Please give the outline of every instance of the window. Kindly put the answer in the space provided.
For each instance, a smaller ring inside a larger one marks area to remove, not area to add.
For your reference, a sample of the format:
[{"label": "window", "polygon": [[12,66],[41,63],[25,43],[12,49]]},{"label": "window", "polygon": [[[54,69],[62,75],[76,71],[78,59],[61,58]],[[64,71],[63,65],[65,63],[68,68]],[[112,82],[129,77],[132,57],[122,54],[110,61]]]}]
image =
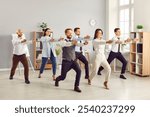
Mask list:
[{"label": "window", "polygon": [[129,33],[129,9],[123,9],[121,10],[120,11],[120,25],[119,23],[122,33],[122,35],[126,37]]},{"label": "window", "polygon": [[[129,33],[134,30],[134,10],[133,3],[134,5],[134,0],[119,0],[119,26],[121,30],[123,38],[127,38],[129,37]],[[129,45],[127,48],[129,49]]]},{"label": "window", "polygon": [[132,5],[134,2],[134,0],[131,0]]},{"label": "window", "polygon": [[128,5],[130,1],[131,0],[120,0],[120,4],[121,6],[124,5]]}]

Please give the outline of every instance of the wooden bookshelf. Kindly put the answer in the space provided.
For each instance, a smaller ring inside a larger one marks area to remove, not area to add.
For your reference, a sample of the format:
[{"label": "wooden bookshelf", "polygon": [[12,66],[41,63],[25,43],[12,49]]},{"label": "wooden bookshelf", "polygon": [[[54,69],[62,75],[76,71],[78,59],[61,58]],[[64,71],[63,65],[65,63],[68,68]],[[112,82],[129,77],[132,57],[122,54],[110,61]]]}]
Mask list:
[{"label": "wooden bookshelf", "polygon": [[[42,43],[39,41],[43,34],[43,32],[35,32],[34,30],[33,35],[33,41],[34,39],[33,43],[34,41],[33,46],[34,61],[34,69],[38,70],[38,68],[39,70],[41,65],[42,59]],[[45,67],[45,69],[51,69],[52,67],[51,61],[49,59]]]},{"label": "wooden bookshelf", "polygon": [[139,41],[130,44],[130,64],[129,62],[130,66],[130,73],[133,74],[141,76],[150,76],[150,32],[132,32],[130,33],[130,37],[131,39],[135,39],[135,38],[139,40]]}]

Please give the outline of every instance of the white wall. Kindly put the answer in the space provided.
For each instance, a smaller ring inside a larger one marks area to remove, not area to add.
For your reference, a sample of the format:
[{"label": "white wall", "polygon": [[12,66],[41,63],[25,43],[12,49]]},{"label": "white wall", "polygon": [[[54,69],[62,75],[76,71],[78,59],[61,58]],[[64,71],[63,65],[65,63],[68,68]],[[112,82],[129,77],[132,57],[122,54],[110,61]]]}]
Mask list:
[{"label": "white wall", "polygon": [[144,31],[150,32],[150,12],[149,14],[150,10],[150,0],[135,0],[134,6],[135,10],[135,19],[134,17],[135,21],[135,30],[136,32],[136,27],[138,24],[142,24],[144,27]]},{"label": "white wall", "polygon": [[[1,19],[0,24],[0,34],[10,34],[16,30],[19,27],[23,28],[26,32],[30,32],[34,30],[39,30],[37,26],[39,25],[37,24],[43,21],[47,22],[50,27],[54,30],[55,34],[56,37],[61,35],[64,34],[64,29],[67,27],[73,27],[80,26],[82,30],[83,34],[88,33],[93,34],[93,30],[97,27],[101,27],[101,28],[105,29],[105,0],[53,0],[5,0],[0,2],[0,15]],[[97,23],[96,27],[92,28],[89,24],[89,19],[94,19],[98,22]]]},{"label": "white wall", "polygon": [[[49,26],[53,29],[54,33],[54,37],[57,38],[64,34],[64,29],[68,27],[75,28],[73,27],[79,26],[81,27],[82,35],[89,34],[93,36],[93,34],[96,28],[102,28],[105,33],[106,15],[106,1],[104,0],[1,0],[0,3],[0,41],[1,39],[0,48],[1,46],[0,53],[0,69],[3,68],[10,68],[11,66],[12,51],[11,36],[12,33],[15,33],[16,29],[21,28],[23,29],[27,37],[27,38],[32,39],[32,35],[31,32],[33,31],[37,31],[40,29],[37,27],[40,22],[47,22]],[[89,19],[94,19],[98,22],[97,23],[95,27],[91,27],[89,24]],[[30,50],[31,55],[31,59],[33,60],[32,55],[33,53],[32,46]]]}]

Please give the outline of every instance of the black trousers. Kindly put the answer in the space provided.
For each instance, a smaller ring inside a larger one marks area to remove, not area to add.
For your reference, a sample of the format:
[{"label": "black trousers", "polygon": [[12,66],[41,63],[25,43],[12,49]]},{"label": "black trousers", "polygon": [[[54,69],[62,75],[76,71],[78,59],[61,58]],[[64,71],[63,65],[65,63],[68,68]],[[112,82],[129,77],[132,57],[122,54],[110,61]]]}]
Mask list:
[{"label": "black trousers", "polygon": [[72,69],[76,72],[76,77],[74,86],[77,87],[79,86],[81,74],[81,70],[77,62],[75,61],[71,61],[63,60],[62,62],[61,75],[56,78],[57,81],[65,80],[67,73],[68,72]]},{"label": "black trousers", "polygon": [[[116,53],[111,51],[107,60],[109,64],[116,58],[117,59],[123,64],[122,67],[121,74],[124,74],[126,69],[127,63],[127,62],[123,55],[119,52]],[[103,67],[101,66],[98,71],[99,74],[103,69]]]},{"label": "black trousers", "polygon": [[89,78],[89,67],[88,62],[86,58],[82,53],[83,52],[75,52],[76,56],[76,59],[79,59],[83,64],[84,62],[85,68],[85,78]]}]

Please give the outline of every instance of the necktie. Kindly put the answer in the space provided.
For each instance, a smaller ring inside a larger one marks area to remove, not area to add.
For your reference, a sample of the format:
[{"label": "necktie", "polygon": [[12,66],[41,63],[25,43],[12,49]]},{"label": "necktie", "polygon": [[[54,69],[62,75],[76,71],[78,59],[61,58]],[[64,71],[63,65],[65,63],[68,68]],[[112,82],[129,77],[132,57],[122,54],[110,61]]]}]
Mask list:
[{"label": "necktie", "polygon": [[[80,52],[82,52],[82,47],[80,47]],[[80,42],[81,43],[82,43],[81,39]]]},{"label": "necktie", "polygon": [[[118,52],[120,52],[120,44],[118,44]],[[118,40],[120,40],[120,37],[118,37]]]}]

